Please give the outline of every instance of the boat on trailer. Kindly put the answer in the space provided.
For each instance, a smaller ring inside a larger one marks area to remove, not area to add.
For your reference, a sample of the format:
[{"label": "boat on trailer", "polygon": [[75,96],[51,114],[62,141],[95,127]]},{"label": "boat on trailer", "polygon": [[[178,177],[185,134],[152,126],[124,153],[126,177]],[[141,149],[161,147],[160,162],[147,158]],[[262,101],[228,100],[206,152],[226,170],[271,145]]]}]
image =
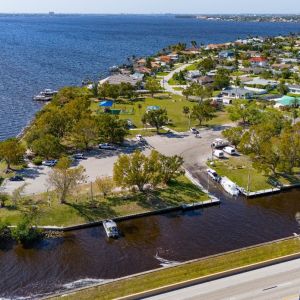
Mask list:
[{"label": "boat on trailer", "polygon": [[103,221],[103,226],[107,235],[108,238],[118,238],[120,235],[116,222],[115,222],[112,220],[107,220]]}]

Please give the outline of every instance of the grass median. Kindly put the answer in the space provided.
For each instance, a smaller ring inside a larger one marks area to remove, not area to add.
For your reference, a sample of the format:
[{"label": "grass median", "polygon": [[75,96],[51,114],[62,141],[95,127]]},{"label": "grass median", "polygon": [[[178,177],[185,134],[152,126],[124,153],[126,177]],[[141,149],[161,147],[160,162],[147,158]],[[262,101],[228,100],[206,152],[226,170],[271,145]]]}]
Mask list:
[{"label": "grass median", "polygon": [[76,293],[68,295],[64,295],[63,299],[74,300],[72,299],[81,300],[97,299],[105,300],[114,299],[132,294],[138,293],[157,288],[185,281],[190,280],[224,271],[249,265],[293,254],[300,252],[300,240],[296,238],[275,242],[268,244],[254,247],[243,250],[212,257],[170,268],[155,271],[147,274],[141,275],[100,286],[82,290]]}]

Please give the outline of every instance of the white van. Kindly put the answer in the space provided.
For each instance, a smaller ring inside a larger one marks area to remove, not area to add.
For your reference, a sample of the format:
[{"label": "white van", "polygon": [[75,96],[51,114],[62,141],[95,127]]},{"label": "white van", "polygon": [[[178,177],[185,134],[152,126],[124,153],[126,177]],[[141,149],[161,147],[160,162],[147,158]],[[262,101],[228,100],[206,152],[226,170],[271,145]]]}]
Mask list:
[{"label": "white van", "polygon": [[225,156],[223,151],[221,150],[214,150],[213,153],[214,156],[218,158],[224,158]]},{"label": "white van", "polygon": [[234,156],[232,155],[237,155],[236,149],[232,147],[228,146],[229,147],[225,147],[223,150],[224,152],[228,154]]}]

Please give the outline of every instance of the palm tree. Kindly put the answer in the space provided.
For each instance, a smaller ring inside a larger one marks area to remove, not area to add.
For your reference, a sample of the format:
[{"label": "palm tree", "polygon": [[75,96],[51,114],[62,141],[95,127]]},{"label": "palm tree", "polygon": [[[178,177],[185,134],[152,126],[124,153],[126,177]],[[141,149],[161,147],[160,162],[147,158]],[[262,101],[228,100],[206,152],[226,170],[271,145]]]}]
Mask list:
[{"label": "palm tree", "polygon": [[191,40],[191,44],[193,48],[197,48],[197,43],[194,39],[192,42]]},{"label": "palm tree", "polygon": [[188,117],[189,122],[188,123],[188,124],[189,129],[191,124],[190,116],[191,118],[190,112],[190,108],[186,106],[184,106],[182,111],[185,116]]}]

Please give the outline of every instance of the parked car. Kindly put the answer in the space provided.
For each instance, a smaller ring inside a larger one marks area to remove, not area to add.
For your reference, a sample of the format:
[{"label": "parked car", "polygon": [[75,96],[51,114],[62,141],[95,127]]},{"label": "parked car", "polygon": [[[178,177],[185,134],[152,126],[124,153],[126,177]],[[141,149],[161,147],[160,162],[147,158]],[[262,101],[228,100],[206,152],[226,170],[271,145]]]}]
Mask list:
[{"label": "parked car", "polygon": [[127,120],[126,120],[128,128],[131,129],[129,128],[134,128],[135,126],[133,122],[131,122],[133,121],[129,119]]},{"label": "parked car", "polygon": [[136,135],[136,140],[141,142],[145,140],[144,139],[142,135],[141,134],[137,134],[139,135]]},{"label": "parked car", "polygon": [[199,131],[195,128],[190,128],[190,132],[193,134],[199,134]]},{"label": "parked car", "polygon": [[12,177],[8,180],[13,181],[24,181],[24,178],[22,176],[18,175]]},{"label": "parked car", "polygon": [[42,164],[42,165],[50,167],[54,167],[57,163],[57,160],[45,160],[47,161],[43,161]]},{"label": "parked car", "polygon": [[73,157],[74,159],[78,160],[82,160],[86,159],[86,158],[83,153],[76,153],[78,154],[74,154]]},{"label": "parked car", "polygon": [[231,155],[237,155],[236,149],[232,147],[228,146],[224,148],[223,151],[228,154]]},{"label": "parked car", "polygon": [[108,143],[104,143],[99,145],[99,149],[108,150],[116,150],[116,147],[113,145]]},{"label": "parked car", "polygon": [[208,176],[212,178],[214,181],[218,182],[222,179],[221,178],[217,173],[217,172],[212,169],[207,169]]},{"label": "parked car", "polygon": [[221,150],[214,150],[213,153],[214,156],[218,158],[224,158],[225,156],[223,151]]}]

